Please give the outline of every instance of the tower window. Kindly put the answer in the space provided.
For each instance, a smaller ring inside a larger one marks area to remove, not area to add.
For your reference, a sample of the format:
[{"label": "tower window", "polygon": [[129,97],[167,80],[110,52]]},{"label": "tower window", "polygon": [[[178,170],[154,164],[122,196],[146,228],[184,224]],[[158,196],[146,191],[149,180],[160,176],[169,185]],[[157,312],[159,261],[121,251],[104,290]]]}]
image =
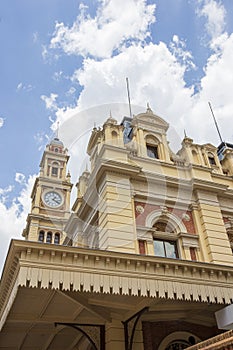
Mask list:
[{"label": "tower window", "polygon": [[58,176],[59,164],[60,166],[59,162],[53,161],[52,163],[52,167],[51,172],[52,176]]},{"label": "tower window", "polygon": [[38,241],[40,242],[44,242],[44,238],[45,234],[44,231],[40,231],[39,234]]},{"label": "tower window", "polygon": [[54,240],[54,244],[60,244],[60,234],[59,233],[55,233]]},{"label": "tower window", "polygon": [[178,258],[177,246],[175,241],[165,240],[155,239],[154,237],[154,251],[156,256],[171,258]]},{"label": "tower window", "polygon": [[159,158],[158,155],[158,146],[154,145],[147,145],[149,144],[146,145],[147,149],[147,156],[151,158],[157,159]]},{"label": "tower window", "polygon": [[58,168],[56,167],[52,167],[52,174],[53,176],[57,176],[58,174]]},{"label": "tower window", "polygon": [[46,238],[46,243],[52,243],[52,232],[48,232]]}]

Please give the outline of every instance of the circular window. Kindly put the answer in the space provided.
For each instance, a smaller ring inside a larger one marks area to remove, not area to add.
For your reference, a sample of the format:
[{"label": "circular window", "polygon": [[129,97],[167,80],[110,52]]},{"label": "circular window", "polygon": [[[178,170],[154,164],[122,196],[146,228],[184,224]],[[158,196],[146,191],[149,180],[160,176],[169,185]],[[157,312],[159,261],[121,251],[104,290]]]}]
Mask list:
[{"label": "circular window", "polygon": [[191,346],[192,345],[196,344],[201,341],[200,340],[197,336],[185,331],[177,331],[170,334],[163,339],[158,348],[158,350],[180,350],[185,349]]}]

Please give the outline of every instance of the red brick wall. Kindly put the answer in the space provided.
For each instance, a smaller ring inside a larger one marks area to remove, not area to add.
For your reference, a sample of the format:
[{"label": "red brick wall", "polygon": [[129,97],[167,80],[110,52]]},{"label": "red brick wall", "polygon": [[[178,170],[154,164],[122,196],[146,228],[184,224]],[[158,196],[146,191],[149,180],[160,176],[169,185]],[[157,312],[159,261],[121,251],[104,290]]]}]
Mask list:
[{"label": "red brick wall", "polygon": [[[145,203],[141,202],[135,202],[135,212],[136,224],[140,226],[145,226],[147,216],[153,211],[161,209],[160,208],[160,206]],[[193,234],[197,233],[196,232],[193,218],[192,213],[191,211],[187,210],[173,209],[175,208],[167,207],[168,211],[173,214],[178,218],[180,219],[180,222],[182,222],[186,228],[187,232]],[[185,215],[183,214],[188,214],[190,218],[190,220],[188,221],[184,220],[183,216]],[[137,211],[137,206],[141,206],[143,208],[143,212],[141,212],[141,213]]]}]

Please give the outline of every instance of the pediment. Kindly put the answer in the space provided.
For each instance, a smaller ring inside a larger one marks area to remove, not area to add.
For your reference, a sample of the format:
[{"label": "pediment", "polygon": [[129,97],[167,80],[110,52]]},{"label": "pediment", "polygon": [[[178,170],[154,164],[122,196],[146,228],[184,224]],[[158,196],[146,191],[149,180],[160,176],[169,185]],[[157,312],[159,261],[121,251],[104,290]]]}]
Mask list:
[{"label": "pediment", "polygon": [[152,126],[158,128],[162,130],[167,131],[169,124],[163,119],[157,115],[153,113],[154,112],[150,109],[147,109],[147,111],[143,113],[141,113],[133,117],[132,125],[138,125],[143,126],[144,129],[150,129],[151,127]]},{"label": "pediment", "polygon": [[210,151],[214,151],[218,148],[216,147],[210,143],[207,143],[201,146],[203,147],[207,150]]}]

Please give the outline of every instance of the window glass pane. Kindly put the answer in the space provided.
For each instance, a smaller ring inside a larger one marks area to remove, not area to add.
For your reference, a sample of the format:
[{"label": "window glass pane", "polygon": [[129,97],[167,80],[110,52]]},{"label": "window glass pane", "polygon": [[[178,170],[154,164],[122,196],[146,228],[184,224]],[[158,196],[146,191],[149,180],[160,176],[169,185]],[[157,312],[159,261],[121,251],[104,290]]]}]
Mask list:
[{"label": "window glass pane", "polygon": [[39,242],[43,242],[44,240],[44,232],[42,231],[39,232],[39,236],[38,240]]},{"label": "window glass pane", "polygon": [[46,239],[46,243],[51,243],[52,241],[52,234],[53,233],[49,232],[48,231]]},{"label": "window glass pane", "polygon": [[54,167],[52,167],[52,175],[57,176],[58,174],[58,168]]},{"label": "window glass pane", "polygon": [[54,243],[56,244],[60,244],[60,234],[58,233],[56,233],[54,239]]},{"label": "window glass pane", "polygon": [[177,257],[176,250],[176,243],[173,241],[165,241],[164,243],[165,245],[166,257],[171,258],[175,258]]},{"label": "window glass pane", "polygon": [[154,240],[154,251],[156,256],[166,257],[165,256],[164,245],[164,242],[159,240]]},{"label": "window glass pane", "polygon": [[158,159],[158,151],[157,146],[153,146],[147,145],[147,153],[148,157],[154,158]]}]

